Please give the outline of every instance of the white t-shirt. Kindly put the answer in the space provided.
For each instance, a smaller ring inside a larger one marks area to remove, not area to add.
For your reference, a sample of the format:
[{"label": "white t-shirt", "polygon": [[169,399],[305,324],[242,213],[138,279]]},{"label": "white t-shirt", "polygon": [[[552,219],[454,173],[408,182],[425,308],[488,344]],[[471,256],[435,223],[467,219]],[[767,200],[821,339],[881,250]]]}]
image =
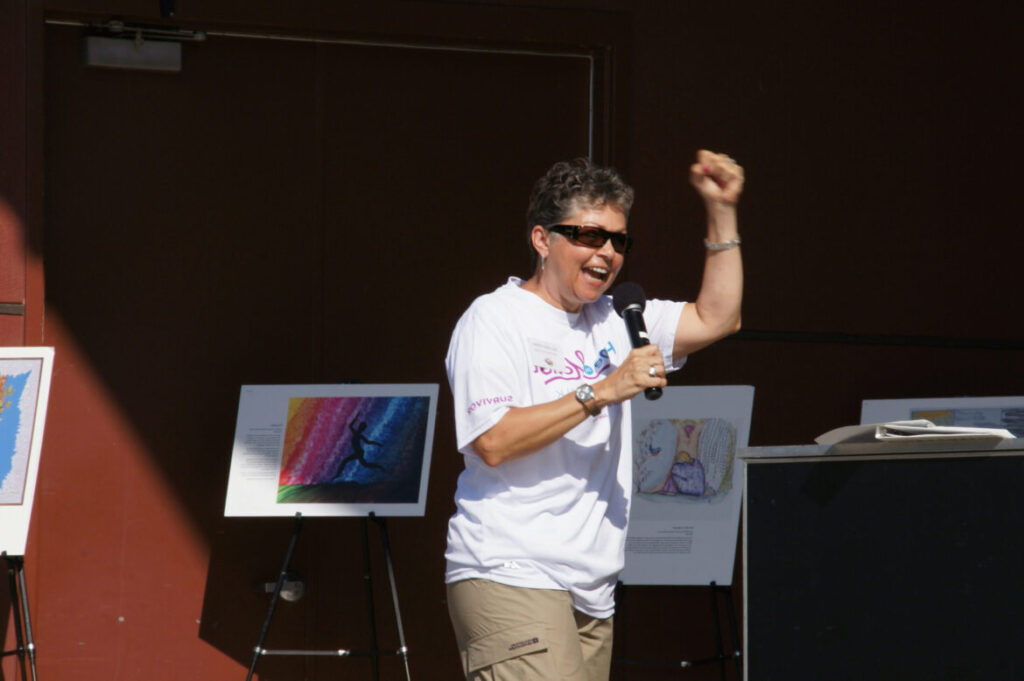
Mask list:
[{"label": "white t-shirt", "polygon": [[[471,442],[498,422],[509,408],[547,403],[575,390],[581,383],[602,380],[625,359],[631,348],[625,324],[615,311],[608,295],[572,314],[556,308],[521,287],[522,281],[514,277],[495,291],[477,298],[461,317],[453,333],[445,363],[454,399],[457,445],[465,460],[455,496],[457,511],[449,521],[446,582],[478,577],[513,586],[568,590],[577,610],[602,619],[614,613],[614,584],[623,566],[632,472],[630,402],[609,405],[552,444],[528,456],[490,468],[475,454]],[[643,315],[651,341],[662,350],[667,371],[680,369],[686,358],[671,358],[672,343],[683,303],[649,299]]]}]

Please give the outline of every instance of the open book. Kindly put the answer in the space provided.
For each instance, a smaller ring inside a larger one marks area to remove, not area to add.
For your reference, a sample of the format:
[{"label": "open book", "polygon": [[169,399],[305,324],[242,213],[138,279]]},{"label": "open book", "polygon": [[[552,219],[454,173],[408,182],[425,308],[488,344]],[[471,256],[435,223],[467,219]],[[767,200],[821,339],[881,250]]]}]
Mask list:
[{"label": "open book", "polygon": [[1016,437],[1007,429],[953,426],[939,426],[925,419],[916,420],[896,421],[887,423],[840,427],[827,432],[816,438],[815,442],[822,445],[859,442],[888,441],[907,439],[1009,439]]}]

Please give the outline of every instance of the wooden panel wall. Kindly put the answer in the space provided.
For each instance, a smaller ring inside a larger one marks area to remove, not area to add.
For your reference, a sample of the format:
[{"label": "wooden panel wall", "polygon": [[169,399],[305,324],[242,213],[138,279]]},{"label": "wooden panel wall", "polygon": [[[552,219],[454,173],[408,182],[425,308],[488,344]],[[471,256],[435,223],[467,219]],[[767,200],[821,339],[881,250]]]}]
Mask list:
[{"label": "wooden panel wall", "polygon": [[23,163],[27,157],[26,136],[27,125],[26,116],[26,27],[27,15],[24,7],[5,3],[0,10],[0,87],[6,95],[4,113],[0,121],[0,146],[11,161],[0,166],[0,345],[18,345],[24,343],[25,264],[27,252],[25,221],[27,192]]},{"label": "wooden panel wall", "polygon": [[[69,43],[49,43],[43,69],[43,38],[76,29],[44,29],[42,19],[121,17],[159,23],[158,3],[139,0],[28,0],[4,4],[3,100],[15,103],[2,126],[1,196],[15,217],[4,222],[0,302],[25,300],[26,322],[0,317],[0,342],[56,344],[59,356],[28,564],[42,674],[69,680],[240,677],[262,613],[254,585],[274,574],[290,524],[219,521],[238,383],[327,380],[444,380],[441,363],[450,327],[469,299],[525,266],[515,227],[482,239],[474,231],[497,220],[518,227],[529,182],[546,164],[579,148],[545,113],[565,114],[560,96],[528,103],[509,96],[486,73],[510,68],[499,61],[454,60],[444,68],[478,80],[479,95],[444,102],[454,110],[517,119],[485,158],[463,153],[463,140],[491,134],[491,121],[423,141],[431,156],[403,165],[398,147],[352,156],[343,134],[305,128],[311,111],[331,112],[322,125],[389,117],[410,122],[405,135],[423,137],[422,105],[449,94],[369,49],[355,53],[382,67],[379,91],[324,53],[269,44],[227,49],[215,41],[185,48],[186,69],[213,52],[218,75],[194,86],[187,78],[75,73]],[[988,1],[956,13],[879,3],[832,7],[814,3],[702,5],[655,0],[529,2],[335,2],[177,3],[176,22],[193,27],[546,48],[571,45],[610,52],[609,69],[599,71],[599,154],[622,168],[639,190],[631,227],[639,242],[625,273],[658,297],[690,298],[699,285],[701,209],[684,176],[697,147],[728,151],[745,165],[750,182],[740,212],[748,277],[744,332],[692,358],[674,384],[750,384],[756,387],[752,445],[803,444],[827,429],[857,421],[862,398],[1020,394],[1022,324],[1015,308],[1019,235],[1014,164],[1024,146],[1013,89],[1022,74],[1015,46],[1022,8]],[[397,564],[417,678],[448,678],[456,664],[441,600],[441,544],[458,462],[451,458],[433,470],[427,519],[392,524]],[[330,598],[281,609],[275,627],[302,642],[348,645],[364,604],[338,595],[360,566],[340,567],[359,530],[310,522],[298,563]],[[631,657],[701,657],[713,650],[706,593],[635,587],[621,610],[617,653]],[[435,199],[468,167],[475,187],[487,185],[487,211]],[[341,673],[336,661],[268,665],[265,678],[329,678]],[[451,451],[450,400],[443,389],[434,461]],[[381,342],[348,332],[361,321],[349,301],[381,300],[362,314],[379,325]],[[319,255],[339,255],[338,268],[305,267],[309,254],[294,243],[322,238]],[[519,60],[520,78],[554,88],[559,73]],[[678,678],[679,671],[616,666],[615,678]],[[385,108],[353,107],[335,83],[370,92]],[[142,187],[154,180],[166,190],[145,204],[146,220],[133,220]],[[356,197],[345,196],[354,169],[376,187],[395,186]],[[388,312],[427,290],[431,306],[410,306],[408,322]],[[42,271],[31,263],[43,255],[49,282],[44,335]],[[110,187],[87,160],[115,169],[120,187]],[[230,252],[233,261],[211,287],[202,284]],[[116,121],[104,116],[103,97],[120,102]],[[717,678],[716,668],[687,671],[691,679]],[[416,335],[394,352],[406,326]],[[268,253],[291,274],[281,278]],[[14,679],[9,657],[0,670]]]},{"label": "wooden panel wall", "polygon": [[[63,353],[76,361],[75,377],[66,373],[55,417],[75,426],[77,445],[62,439],[43,474],[54,491],[69,490],[61,509],[53,496],[39,503],[40,524],[63,536],[98,495],[106,501],[92,511],[98,527],[68,540],[56,555],[91,555],[113,578],[80,604],[80,580],[96,576],[62,559],[46,566],[45,580],[80,617],[71,627],[41,611],[39,628],[50,632],[62,675],[95,678],[116,674],[115,658],[91,652],[103,639],[124,647],[124,663],[143,670],[154,656],[165,660],[182,639],[203,653],[148,673],[201,678],[224,676],[224,666],[247,665],[269,600],[258,588],[277,577],[291,522],[221,518],[240,385],[253,383],[446,382],[441,364],[451,327],[468,298],[527,268],[523,204],[533,179],[556,157],[584,156],[588,150],[591,61],[576,47],[577,55],[423,49],[223,37],[185,46],[183,73],[173,75],[83,68],[78,62],[78,29],[55,25],[47,30],[47,216],[44,251],[52,267],[46,304]],[[309,519],[292,566],[309,584],[305,599],[279,608],[268,646],[300,649],[369,648],[358,520]],[[442,584],[445,523],[461,458],[455,452],[448,397],[441,406],[427,518],[394,519],[390,532],[410,649],[431,652],[412,664],[422,673],[445,677],[457,672]],[[323,678],[370,673],[367,659],[262,659],[260,678]],[[377,562],[377,612],[382,646],[397,647],[382,565]],[[103,401],[78,412],[65,400],[85,372]],[[95,486],[71,489],[85,468],[96,471]],[[381,663],[388,677],[399,672],[393,657]]]}]

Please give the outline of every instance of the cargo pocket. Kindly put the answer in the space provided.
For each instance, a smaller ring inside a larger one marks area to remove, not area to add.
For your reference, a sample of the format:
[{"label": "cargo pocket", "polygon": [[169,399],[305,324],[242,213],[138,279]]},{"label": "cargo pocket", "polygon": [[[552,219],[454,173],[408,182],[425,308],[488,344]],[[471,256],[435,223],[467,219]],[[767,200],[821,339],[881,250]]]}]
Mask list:
[{"label": "cargo pocket", "polygon": [[512,659],[530,655],[536,657],[530,661],[537,666],[551,665],[547,655],[535,655],[547,651],[548,647],[547,632],[543,623],[538,622],[514,626],[507,629],[470,640],[466,648],[465,671],[470,674],[484,668]]}]

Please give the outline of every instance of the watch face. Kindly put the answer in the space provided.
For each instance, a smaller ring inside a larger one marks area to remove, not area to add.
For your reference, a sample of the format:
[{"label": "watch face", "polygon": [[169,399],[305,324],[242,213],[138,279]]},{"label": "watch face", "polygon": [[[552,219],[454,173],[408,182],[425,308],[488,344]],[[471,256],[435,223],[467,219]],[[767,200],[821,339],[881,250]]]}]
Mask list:
[{"label": "watch face", "polygon": [[600,408],[597,408],[596,395],[593,387],[589,384],[583,384],[576,388],[575,394],[577,401],[581,403],[586,411],[591,416],[595,416],[600,412]]}]

